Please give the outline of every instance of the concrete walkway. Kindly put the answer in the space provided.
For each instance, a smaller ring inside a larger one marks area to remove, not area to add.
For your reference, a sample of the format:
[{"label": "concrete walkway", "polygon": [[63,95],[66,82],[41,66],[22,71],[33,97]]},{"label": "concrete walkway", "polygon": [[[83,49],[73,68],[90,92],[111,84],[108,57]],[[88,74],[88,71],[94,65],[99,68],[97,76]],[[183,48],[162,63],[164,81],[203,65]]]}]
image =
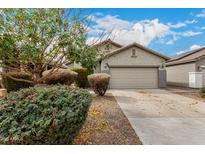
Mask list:
[{"label": "concrete walkway", "polygon": [[200,101],[190,98],[179,95],[166,90],[154,89],[150,89],[144,90],[110,90],[115,97],[118,103],[130,122],[143,144],[205,144],[205,102]]}]

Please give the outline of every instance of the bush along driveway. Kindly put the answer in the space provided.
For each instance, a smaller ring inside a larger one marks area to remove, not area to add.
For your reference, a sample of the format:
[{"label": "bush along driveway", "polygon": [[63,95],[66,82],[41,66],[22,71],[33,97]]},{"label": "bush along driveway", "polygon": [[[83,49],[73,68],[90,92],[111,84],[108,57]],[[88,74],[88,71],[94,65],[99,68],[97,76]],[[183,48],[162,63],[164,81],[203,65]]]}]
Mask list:
[{"label": "bush along driveway", "polygon": [[89,108],[88,116],[85,123],[78,136],[74,139],[74,144],[96,144],[100,145],[115,144],[141,144],[141,142],[129,122],[125,115],[123,113],[116,101],[114,97],[110,94],[106,94],[105,96],[97,96],[93,94],[93,100],[90,109]]},{"label": "bush along driveway", "polygon": [[118,103],[129,120],[135,131],[138,135],[143,144],[205,144],[205,105],[204,101],[202,101],[188,97],[182,96],[166,90],[154,89],[148,89],[146,90],[111,90],[112,94],[115,96]]}]

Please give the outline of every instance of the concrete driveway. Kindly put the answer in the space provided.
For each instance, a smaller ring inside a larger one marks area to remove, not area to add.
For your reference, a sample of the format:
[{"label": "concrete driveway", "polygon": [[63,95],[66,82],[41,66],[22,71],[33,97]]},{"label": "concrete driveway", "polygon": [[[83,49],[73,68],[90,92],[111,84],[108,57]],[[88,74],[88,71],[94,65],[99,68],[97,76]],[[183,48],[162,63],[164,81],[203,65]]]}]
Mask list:
[{"label": "concrete driveway", "polygon": [[205,102],[182,96],[171,92],[166,90],[154,89],[150,89],[144,90],[110,90],[115,97],[117,101],[124,113],[127,117],[143,144],[205,144]]}]

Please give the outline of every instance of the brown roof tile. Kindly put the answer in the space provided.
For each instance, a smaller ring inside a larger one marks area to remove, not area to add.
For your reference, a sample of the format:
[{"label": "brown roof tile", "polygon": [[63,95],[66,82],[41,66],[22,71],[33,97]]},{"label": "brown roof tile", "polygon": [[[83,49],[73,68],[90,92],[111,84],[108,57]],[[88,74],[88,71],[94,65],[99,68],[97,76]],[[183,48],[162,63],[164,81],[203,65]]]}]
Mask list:
[{"label": "brown roof tile", "polygon": [[191,62],[196,62],[194,61],[200,60],[200,59],[205,57],[205,47],[203,47],[201,48],[187,52],[188,53],[183,54],[171,59],[171,60],[168,61],[166,65],[168,66],[171,65],[181,64]]}]

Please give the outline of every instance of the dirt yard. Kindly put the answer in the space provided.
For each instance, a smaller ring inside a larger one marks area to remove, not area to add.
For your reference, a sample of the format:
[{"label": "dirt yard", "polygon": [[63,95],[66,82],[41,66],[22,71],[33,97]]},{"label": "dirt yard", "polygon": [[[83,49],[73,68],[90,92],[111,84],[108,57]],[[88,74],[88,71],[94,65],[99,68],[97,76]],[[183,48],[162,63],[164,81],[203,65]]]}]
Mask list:
[{"label": "dirt yard", "polygon": [[173,93],[181,95],[187,97],[195,99],[202,101],[205,101],[205,97],[202,97],[199,93],[199,89],[195,89],[182,87],[170,86],[169,87],[168,85],[167,90],[172,92]]},{"label": "dirt yard", "polygon": [[84,125],[80,132],[80,133],[74,141],[74,144],[86,144],[105,145],[120,144],[118,145],[127,144],[141,144],[141,142],[133,129],[130,124],[128,120],[125,116],[117,103],[115,99],[111,94],[107,94],[107,95],[103,97],[97,96],[94,95],[93,101],[89,111],[88,116]]}]

